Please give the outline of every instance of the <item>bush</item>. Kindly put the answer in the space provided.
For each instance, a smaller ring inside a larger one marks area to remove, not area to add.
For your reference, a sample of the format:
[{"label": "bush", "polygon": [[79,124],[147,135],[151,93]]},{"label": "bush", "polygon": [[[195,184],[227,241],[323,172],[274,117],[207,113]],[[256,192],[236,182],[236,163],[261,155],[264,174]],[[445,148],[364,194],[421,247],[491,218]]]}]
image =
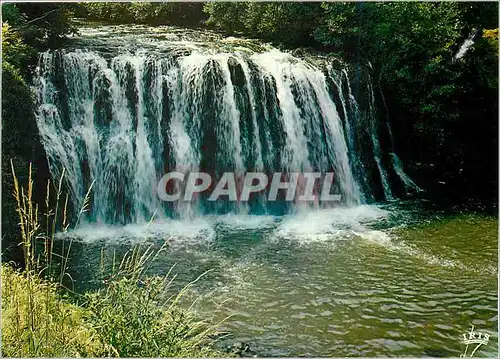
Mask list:
[{"label": "bush", "polygon": [[93,293],[87,293],[85,297],[88,309],[88,319],[97,332],[101,340],[107,343],[113,355],[124,357],[206,357],[221,356],[221,353],[213,348],[213,338],[217,333],[215,326],[208,326],[202,321],[198,321],[191,311],[183,309],[178,305],[184,294],[201,276],[195,281],[189,284],[177,294],[170,293],[170,286],[174,277],[170,278],[170,273],[163,277],[156,276],[148,277],[144,274],[148,266],[165,247],[155,252],[150,245],[143,251],[140,245],[125,255],[118,270],[106,276],[106,287]]},{"label": "bush", "polygon": [[219,352],[212,347],[209,335],[215,333],[214,328],[206,326],[203,322],[195,320],[193,313],[181,309],[176,302],[176,296],[165,298],[165,278],[153,277],[140,282],[130,278],[123,278],[106,286],[106,288],[86,295],[88,310],[88,321],[97,332],[101,340],[109,345],[112,356],[129,357],[198,357],[221,356]]},{"label": "bush", "polygon": [[85,309],[62,300],[58,297],[56,284],[41,280],[34,272],[21,273],[4,264],[1,269],[2,289],[2,357],[43,357],[65,356],[72,357],[101,355],[104,348],[95,331],[84,319]]}]

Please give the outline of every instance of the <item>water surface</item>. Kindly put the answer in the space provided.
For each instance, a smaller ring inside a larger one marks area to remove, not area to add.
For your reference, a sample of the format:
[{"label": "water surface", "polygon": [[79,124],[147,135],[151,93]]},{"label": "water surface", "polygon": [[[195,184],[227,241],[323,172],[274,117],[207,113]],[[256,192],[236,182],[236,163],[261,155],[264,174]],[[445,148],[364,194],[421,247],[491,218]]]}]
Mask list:
[{"label": "water surface", "polygon": [[122,227],[84,227],[70,234],[76,238],[74,256],[71,262],[72,274],[80,280],[81,291],[98,285],[98,271],[102,248],[108,264],[114,252],[118,255],[137,243],[156,243],[159,248],[166,239],[170,248],[159,257],[150,270],[155,274],[166,274],[174,263],[178,289],[207,270],[211,270],[194,288],[188,299],[199,298],[195,308],[200,316],[216,322],[230,316],[220,328],[231,334],[219,344],[224,347],[240,343],[248,344],[252,352],[260,356],[459,356],[465,350],[459,339],[471,326],[492,336],[487,347],[482,347],[475,356],[497,356],[497,219],[478,215],[446,215],[385,206],[360,206],[302,213],[282,217],[264,216],[209,216],[189,222],[172,221],[151,223],[148,227],[133,225]]}]

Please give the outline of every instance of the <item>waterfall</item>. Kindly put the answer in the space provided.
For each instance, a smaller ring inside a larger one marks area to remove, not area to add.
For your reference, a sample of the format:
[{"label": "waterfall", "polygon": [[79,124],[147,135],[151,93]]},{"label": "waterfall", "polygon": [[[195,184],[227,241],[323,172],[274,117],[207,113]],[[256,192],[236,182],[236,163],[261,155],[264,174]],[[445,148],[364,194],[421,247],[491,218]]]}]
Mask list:
[{"label": "waterfall", "polygon": [[[370,136],[373,146],[374,159],[377,166],[382,184],[385,200],[392,200],[394,199],[387,176],[386,170],[383,167],[381,158],[382,154],[381,148],[378,137],[377,130],[378,132],[377,122],[374,116],[370,116],[370,128],[371,126]],[[375,101],[372,82],[370,76],[368,84],[370,97],[369,103],[372,110],[371,113],[374,113]]]},{"label": "waterfall", "polygon": [[474,43],[474,40],[479,30],[475,29],[474,29],[464,41],[457,52],[453,57],[453,62],[455,62],[465,56],[465,55]]},{"label": "waterfall", "polygon": [[407,193],[412,189],[418,192],[420,192],[423,190],[404,172],[403,167],[401,161],[397,155],[393,152],[391,152],[390,155],[391,157],[394,170],[401,180],[404,186]]},{"label": "waterfall", "polygon": [[[149,220],[153,213],[160,217],[190,218],[206,213],[230,212],[251,213],[268,213],[277,210],[261,196],[251,203],[206,202],[202,197],[190,202],[166,203],[159,199],[155,191],[159,178],[169,171],[190,172],[204,171],[217,175],[230,170],[240,179],[245,172],[335,172],[335,189],[341,194],[343,206],[357,205],[373,197],[367,179],[371,160],[376,164],[386,199],[394,198],[381,159],[382,149],[378,140],[371,82],[364,84],[366,93],[357,94],[352,90],[347,65],[336,70],[326,61],[308,61],[273,48],[257,50],[240,46],[230,49],[208,48],[205,43],[180,41],[158,41],[162,44],[161,51],[150,51],[145,44],[137,50],[124,49],[111,52],[90,46],[51,51],[40,54],[34,85],[37,101],[37,123],[53,177],[58,178],[64,167],[74,209],[82,206],[87,187],[93,182],[91,210],[88,220],[103,223],[139,223]],[[356,133],[359,125],[365,125],[366,139],[372,143],[373,154],[368,161],[360,156],[357,141],[364,141]],[[356,96],[370,97],[367,109],[361,109]],[[368,126],[360,120],[362,111],[371,114]],[[293,212],[298,204],[289,203],[283,210]]]}]

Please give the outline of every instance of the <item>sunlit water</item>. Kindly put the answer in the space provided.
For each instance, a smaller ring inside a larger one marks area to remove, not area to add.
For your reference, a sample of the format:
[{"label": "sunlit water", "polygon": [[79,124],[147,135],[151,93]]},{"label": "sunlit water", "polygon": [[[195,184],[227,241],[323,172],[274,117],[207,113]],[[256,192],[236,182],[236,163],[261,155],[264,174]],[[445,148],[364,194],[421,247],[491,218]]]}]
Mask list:
[{"label": "sunlit water", "polygon": [[159,248],[166,239],[170,246],[152,266],[151,274],[166,274],[173,264],[179,288],[208,270],[212,270],[194,287],[188,299],[199,298],[196,307],[198,315],[215,323],[227,317],[220,329],[231,333],[219,343],[223,348],[240,343],[247,343],[251,350],[248,354],[263,356],[460,356],[465,348],[459,338],[472,327],[492,335],[488,345],[479,349],[475,356],[497,356],[497,219],[469,215],[445,216],[391,206],[361,206],[348,209],[334,209],[280,217],[264,216],[212,216],[189,222],[172,221],[154,222],[147,226],[104,227],[86,226],[70,233],[69,237],[75,239],[70,271],[79,291],[100,286],[98,270],[102,256],[109,263],[115,252],[118,257],[136,243],[155,243]]}]

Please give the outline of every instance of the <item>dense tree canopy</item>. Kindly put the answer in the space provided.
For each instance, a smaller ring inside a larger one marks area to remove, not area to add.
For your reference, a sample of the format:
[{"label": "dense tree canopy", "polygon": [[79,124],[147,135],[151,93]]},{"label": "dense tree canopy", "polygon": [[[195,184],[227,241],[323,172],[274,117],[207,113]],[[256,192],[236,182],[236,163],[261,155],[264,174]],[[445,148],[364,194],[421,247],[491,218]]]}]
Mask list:
[{"label": "dense tree canopy", "polygon": [[171,25],[198,26],[206,16],[203,12],[203,3],[165,2],[135,2],[131,3],[115,2],[99,2],[95,3],[81,3],[76,10],[76,14],[89,20],[100,21],[115,23],[133,23],[155,25]]},{"label": "dense tree canopy", "polygon": [[304,3],[282,2],[260,3],[262,2],[236,2],[232,3],[216,2],[208,3],[204,6],[204,11],[210,15],[207,24],[221,30],[226,31],[231,33],[236,32],[291,46],[300,46],[308,43],[311,39],[311,35],[324,13],[320,3]]}]

